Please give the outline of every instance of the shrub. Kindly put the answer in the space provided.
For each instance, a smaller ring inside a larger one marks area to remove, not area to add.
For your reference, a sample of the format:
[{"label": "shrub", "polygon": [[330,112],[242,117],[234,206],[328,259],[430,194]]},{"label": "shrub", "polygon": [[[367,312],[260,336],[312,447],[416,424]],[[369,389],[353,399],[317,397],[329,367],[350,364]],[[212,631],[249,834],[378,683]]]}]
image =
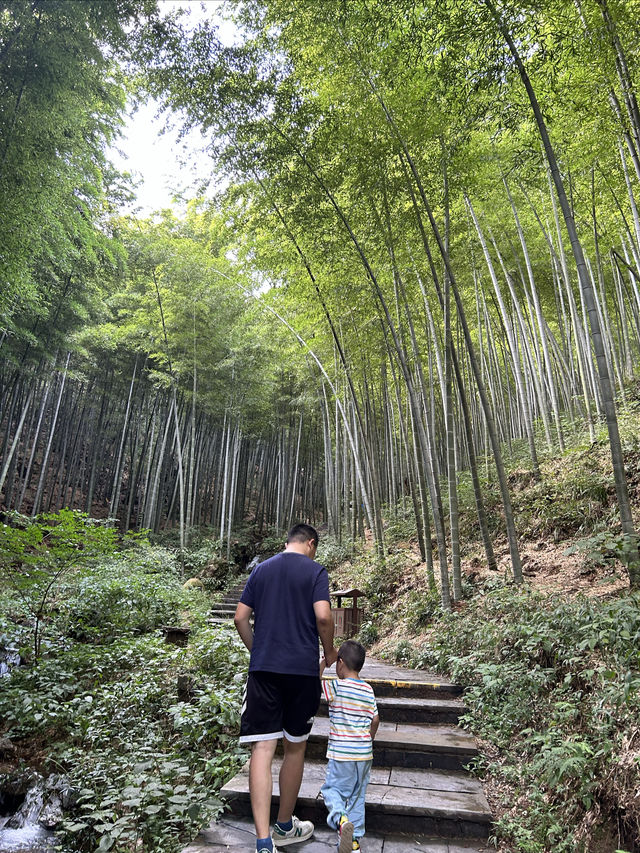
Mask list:
[{"label": "shrub", "polygon": [[392,545],[402,542],[407,542],[417,537],[417,529],[413,504],[410,498],[403,497],[394,507],[384,507],[384,514],[386,519],[385,530],[385,539],[388,545]]},{"label": "shrub", "polygon": [[406,621],[408,629],[415,633],[422,629],[431,623],[442,611],[441,597],[437,589],[430,589],[414,589],[409,593],[406,603]]},{"label": "shrub", "polygon": [[[237,730],[246,657],[237,640],[224,629],[206,629],[194,649],[169,647],[155,634],[135,638],[123,637],[106,646],[75,645],[56,657],[43,657],[37,669],[16,668],[0,693],[0,716],[5,720],[7,738],[46,737],[57,772],[65,772],[74,794],[60,831],[65,850],[128,849],[132,847],[174,853],[201,825],[222,811],[217,790],[239,767],[246,757],[237,744]],[[176,674],[187,671],[196,684],[189,702],[178,701]],[[205,662],[203,651],[210,643],[215,646],[215,664]]]},{"label": "shrub", "polygon": [[[47,626],[52,645],[44,646],[37,667],[17,666],[3,679],[0,702],[3,737],[37,745],[39,763],[65,775],[71,788],[71,798],[59,831],[61,849],[95,851],[138,849],[177,853],[200,826],[222,811],[217,794],[221,785],[240,768],[247,755],[237,744],[237,729],[248,654],[233,630],[203,626],[209,602],[201,592],[183,590],[173,554],[165,549],[142,545],[130,549],[60,586],[50,609]],[[21,629],[13,620],[20,617],[19,600],[2,597],[0,604],[7,612],[0,615],[0,643],[14,646]],[[191,621],[191,641],[185,649],[166,644],[155,629],[162,621]]]},{"label": "shrub", "polygon": [[316,559],[320,563],[330,572],[351,558],[353,551],[353,544],[350,540],[339,542],[336,537],[325,535],[320,538]]},{"label": "shrub", "polygon": [[19,594],[33,621],[33,656],[36,661],[42,652],[43,627],[49,615],[53,596],[63,579],[68,580],[72,574],[76,580],[89,570],[90,564],[99,557],[113,553],[116,547],[116,533],[103,522],[89,518],[85,513],[64,509],[54,513],[44,513],[32,519],[12,512],[6,516],[11,523],[0,525],[0,578]]},{"label": "shrub", "polygon": [[282,551],[286,540],[286,533],[274,528],[269,528],[256,545],[256,550],[262,560],[274,555]]},{"label": "shrub", "polygon": [[362,625],[359,632],[358,638],[361,644],[366,648],[371,646],[379,639],[379,631],[375,624],[371,621],[365,621]]},{"label": "shrub", "polygon": [[574,851],[587,849],[589,833],[601,815],[608,815],[633,839],[640,832],[640,804],[620,790],[621,774],[627,791],[636,791],[640,780],[639,762],[630,761],[630,734],[635,731],[640,705],[640,595],[636,594],[607,602],[594,600],[548,601],[540,596],[507,588],[498,588],[471,601],[465,613],[442,614],[430,642],[411,654],[412,663],[446,670],[459,682],[470,685],[465,695],[469,711],[463,723],[503,752],[495,760],[481,759],[478,766],[513,787],[527,790],[528,809],[511,802],[497,825],[498,836],[516,844],[523,851]]}]

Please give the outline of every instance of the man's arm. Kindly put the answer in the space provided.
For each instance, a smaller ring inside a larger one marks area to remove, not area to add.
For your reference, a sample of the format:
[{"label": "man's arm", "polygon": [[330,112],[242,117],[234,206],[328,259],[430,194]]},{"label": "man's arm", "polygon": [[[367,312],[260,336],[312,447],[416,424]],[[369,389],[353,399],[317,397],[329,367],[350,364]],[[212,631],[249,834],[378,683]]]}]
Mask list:
[{"label": "man's arm", "polygon": [[380,719],[377,713],[373,718],[371,723],[370,732],[371,738],[373,742],[379,726]]},{"label": "man's arm", "polygon": [[253,609],[239,601],[234,618],[234,623],[239,635],[247,649],[251,652],[253,641],[253,631],[250,624],[250,619]]},{"label": "man's arm", "polygon": [[318,632],[323,648],[326,666],[329,667],[337,660],[337,650],[333,647],[334,629],[334,624],[329,601],[323,600],[319,600],[313,604]]}]

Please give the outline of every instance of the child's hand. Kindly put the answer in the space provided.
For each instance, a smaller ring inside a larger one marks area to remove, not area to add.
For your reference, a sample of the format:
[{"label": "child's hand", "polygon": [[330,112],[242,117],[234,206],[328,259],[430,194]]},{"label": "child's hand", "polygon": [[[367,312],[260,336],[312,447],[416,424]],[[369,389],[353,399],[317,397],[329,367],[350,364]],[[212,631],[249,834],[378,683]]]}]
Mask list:
[{"label": "child's hand", "polygon": [[370,732],[372,742],[373,742],[379,726],[380,721],[378,713],[373,718],[371,723]]}]

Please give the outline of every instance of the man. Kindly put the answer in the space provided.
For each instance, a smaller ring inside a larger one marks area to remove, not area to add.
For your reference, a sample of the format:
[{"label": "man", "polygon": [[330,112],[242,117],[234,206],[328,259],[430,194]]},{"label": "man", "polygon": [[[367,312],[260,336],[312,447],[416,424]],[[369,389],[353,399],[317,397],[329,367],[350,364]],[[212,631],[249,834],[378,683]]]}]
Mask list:
[{"label": "man", "polygon": [[[250,575],[236,610],[234,621],[240,637],[251,653],[246,695],[242,710],[240,742],[252,744],[249,775],[250,796],[257,838],[256,847],[258,853],[272,853],[274,844],[279,847],[306,840],[313,834],[314,826],[310,821],[300,821],[293,813],[303,774],[306,744],[320,700],[318,637],[321,641],[327,666],[331,666],[338,657],[333,645],[334,628],[330,605],[327,569],[315,562],[318,539],[317,531],[309,525],[299,523],[289,531],[284,551],[258,565]],[[272,763],[278,740],[283,737],[284,757],[279,776],[280,795],[278,817],[271,836],[269,832],[272,789]],[[252,613],[255,617],[254,629],[249,625]]]}]

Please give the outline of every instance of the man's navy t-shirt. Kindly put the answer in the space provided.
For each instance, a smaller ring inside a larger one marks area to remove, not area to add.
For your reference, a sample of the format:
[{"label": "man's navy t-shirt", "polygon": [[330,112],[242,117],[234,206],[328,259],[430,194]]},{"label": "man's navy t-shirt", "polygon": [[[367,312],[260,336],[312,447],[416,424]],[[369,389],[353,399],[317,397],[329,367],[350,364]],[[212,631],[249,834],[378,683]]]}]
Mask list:
[{"label": "man's navy t-shirt", "polygon": [[328,575],[325,568],[308,557],[292,551],[284,551],[258,565],[251,574],[239,601],[254,610],[254,639],[251,653],[249,670],[317,676],[319,672],[319,650],[317,626],[313,603],[322,600],[330,601]]}]

